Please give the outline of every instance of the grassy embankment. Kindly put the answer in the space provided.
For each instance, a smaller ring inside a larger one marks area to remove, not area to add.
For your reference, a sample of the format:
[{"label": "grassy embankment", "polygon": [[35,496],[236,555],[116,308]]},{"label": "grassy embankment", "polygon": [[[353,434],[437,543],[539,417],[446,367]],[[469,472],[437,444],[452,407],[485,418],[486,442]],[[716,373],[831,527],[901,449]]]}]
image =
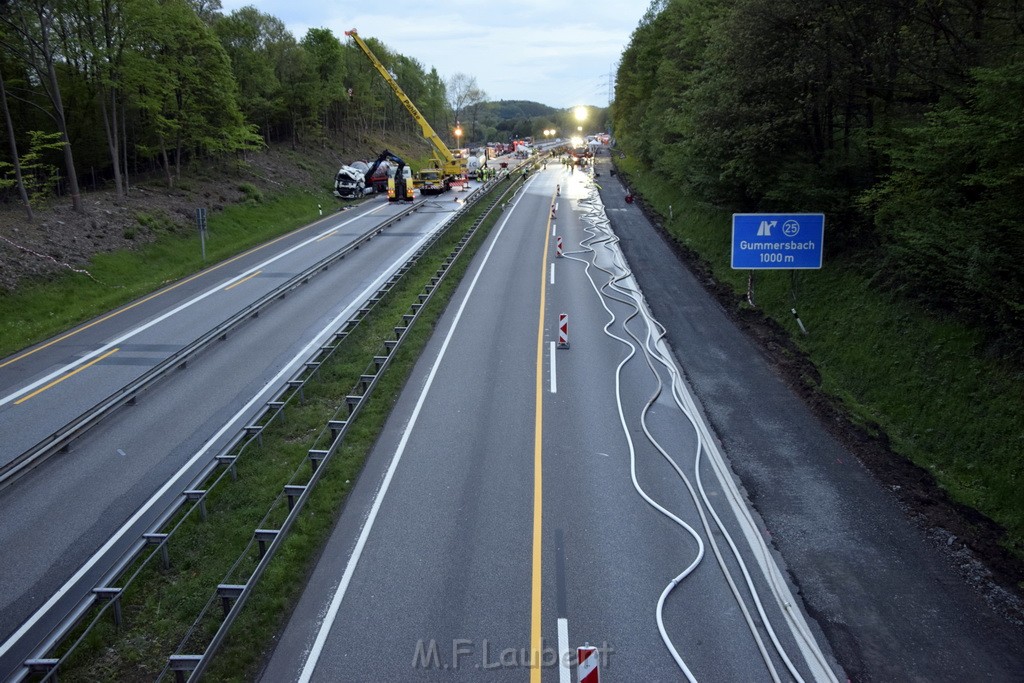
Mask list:
[{"label": "grassy embankment", "polygon": [[[888,434],[893,450],[929,471],[954,500],[980,511],[1007,529],[1002,545],[1024,560],[1024,425],[1024,371],[999,359],[985,357],[982,333],[958,322],[929,315],[911,303],[869,284],[873,264],[863,260],[833,259],[820,270],[799,272],[796,303],[792,297],[790,272],[765,270],[756,275],[753,300],[764,312],[785,327],[819,369],[823,390],[839,398],[855,419],[871,430],[876,424]],[[644,170],[628,158],[616,161],[635,187],[664,218],[665,229],[710,264],[716,278],[745,293],[748,272],[729,269],[731,214],[682,196],[678,187]],[[789,309],[795,305],[810,335],[802,337]],[[673,220],[667,220],[670,203],[673,207]]]},{"label": "grassy embankment", "polygon": [[[93,277],[69,272],[55,278],[29,283],[0,297],[0,358],[141,297],[167,284],[319,219],[318,205],[322,205],[325,216],[337,209],[338,201],[331,195],[333,178],[337,169],[329,154],[316,157],[288,151],[291,163],[323,181],[312,187],[282,187],[275,191],[261,191],[251,183],[247,171],[237,171],[237,187],[246,195],[244,202],[209,212],[205,262],[201,256],[200,241],[194,225],[184,228],[172,224],[166,215],[158,211],[138,211],[135,216],[140,226],[155,234],[155,240],[135,250],[98,254],[84,267]],[[391,140],[390,146],[418,170],[430,155],[420,139]],[[177,189],[203,190],[204,176],[215,172],[209,169],[181,177]],[[361,140],[358,147],[365,150],[380,150],[389,145],[373,140]],[[359,155],[353,152],[341,155],[346,161]],[[160,183],[153,183],[153,189],[162,190]]]},{"label": "grassy embankment", "polygon": [[[213,491],[208,502],[209,520],[188,519],[169,544],[171,568],[146,567],[135,585],[122,598],[125,621],[119,630],[105,616],[61,673],[62,680],[124,680],[155,677],[217,585],[245,547],[260,520],[297,466],[304,467],[306,454],[329,419],[337,419],[335,414],[386,338],[393,338],[394,329],[473,219],[485,207],[478,205],[436,244],[343,342],[330,361],[320,367],[318,379],[305,388],[303,401],[288,408],[286,421],[271,423],[264,431],[262,444],[238,460],[238,483],[227,482]],[[268,568],[207,677],[213,680],[251,680],[296,600],[360,470],[416,360],[475,252],[499,216],[498,211],[482,226],[410,330],[370,399],[359,415],[278,554]],[[199,631],[209,633],[217,624],[204,621]],[[256,557],[247,557],[242,564],[251,566]]]},{"label": "grassy embankment", "polygon": [[157,240],[136,250],[97,254],[86,267],[93,277],[69,272],[52,280],[31,283],[0,298],[0,358],[149,293],[168,283],[196,272],[212,264],[309,223],[319,217],[317,203],[322,203],[326,210],[332,210],[337,203],[325,189],[316,192],[292,188],[270,197],[263,197],[251,188],[248,201],[208,215],[208,234],[206,242],[206,261],[202,261],[198,233],[184,235],[158,213],[139,212],[136,219],[157,233]]}]

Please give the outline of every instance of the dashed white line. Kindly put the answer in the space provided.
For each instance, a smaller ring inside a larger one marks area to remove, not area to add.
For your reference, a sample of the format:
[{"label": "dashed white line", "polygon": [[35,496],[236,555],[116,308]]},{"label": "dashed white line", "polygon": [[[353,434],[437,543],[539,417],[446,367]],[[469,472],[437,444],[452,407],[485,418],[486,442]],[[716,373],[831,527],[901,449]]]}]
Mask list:
[{"label": "dashed white line", "polygon": [[519,202],[525,194],[520,194],[507,212],[470,284],[434,362],[387,470],[374,499],[340,581],[335,591],[298,679],[300,683],[308,683],[315,669],[327,640],[328,635],[336,619],[342,602],[386,494],[419,416],[438,370],[469,301],[504,228]]},{"label": "dashed white line", "polygon": [[556,353],[556,343],[551,340],[550,345],[550,393],[557,393]]},{"label": "dashed white line", "polygon": [[551,262],[550,267],[550,284],[554,285],[555,283],[555,264]]},{"label": "dashed white line", "polygon": [[355,297],[354,302],[338,314],[272,378],[212,436],[203,444],[201,448],[144,503],[75,573],[0,646],[0,657],[6,655],[24,635],[40,621],[103,558],[161,499],[172,488],[178,485],[196,464],[218,441],[231,428],[237,429],[237,424],[252,408],[256,403],[278,387],[283,377],[292,372],[296,366],[307,358],[312,350],[323,343],[342,321],[351,316],[355,311],[398,267],[415,253],[430,234],[426,232],[422,238],[385,268],[377,278]]},{"label": "dashed white line", "polygon": [[570,658],[567,618],[557,618],[558,636],[559,677],[559,683],[571,683]]},{"label": "dashed white line", "polygon": [[[148,322],[124,333],[101,347],[62,367],[0,399],[0,407],[28,393],[52,380],[106,352],[129,339],[209,297],[221,291],[225,284],[233,286],[276,261],[318,240],[322,233],[305,240],[251,268],[224,283],[219,283],[207,291],[188,300]],[[327,231],[334,230],[374,213],[385,205],[354,217]]]}]

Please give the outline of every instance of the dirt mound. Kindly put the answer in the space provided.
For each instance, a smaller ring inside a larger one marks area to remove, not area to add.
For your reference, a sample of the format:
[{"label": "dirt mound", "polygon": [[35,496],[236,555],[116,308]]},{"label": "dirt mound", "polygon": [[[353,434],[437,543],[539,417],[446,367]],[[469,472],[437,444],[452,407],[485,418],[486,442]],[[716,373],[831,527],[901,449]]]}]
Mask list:
[{"label": "dirt mound", "polygon": [[270,195],[291,186],[328,189],[341,162],[375,155],[377,146],[365,140],[336,148],[318,146],[295,150],[279,147],[199,168],[187,169],[173,187],[168,187],[160,173],[131,178],[127,197],[119,201],[111,187],[83,193],[84,212],[74,212],[67,198],[55,199],[35,209],[35,223],[29,223],[20,204],[14,203],[0,206],[0,291],[12,291],[30,280],[50,277],[69,269],[84,269],[95,254],[137,249],[168,232],[186,232],[195,230],[195,209],[202,206],[213,212],[232,204],[243,202],[255,192]]}]

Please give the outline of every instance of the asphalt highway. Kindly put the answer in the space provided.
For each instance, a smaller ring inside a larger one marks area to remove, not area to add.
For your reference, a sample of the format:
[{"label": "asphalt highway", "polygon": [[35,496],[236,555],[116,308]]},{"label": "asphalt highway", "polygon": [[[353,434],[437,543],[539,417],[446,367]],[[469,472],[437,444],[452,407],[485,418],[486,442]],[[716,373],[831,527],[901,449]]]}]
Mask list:
[{"label": "asphalt highway", "polygon": [[[448,197],[428,200],[419,209],[280,300],[146,391],[134,406],[124,406],[76,441],[68,452],[54,456],[0,492],[0,679],[6,679],[32,650],[155,521],[222,447],[282,385],[339,323],[349,317],[457,206]],[[0,363],[0,440],[3,456],[9,459],[50,430],[194,339],[274,287],[403,208],[377,198],[352,210],[339,212],[163,290]]]},{"label": "asphalt highway", "polygon": [[[551,163],[529,181],[481,249],[422,356],[346,504],[346,508],[264,673],[263,681],[480,680],[574,681],[577,646],[596,646],[604,674],[615,680],[843,680],[817,625],[806,614],[714,439],[624,260],[588,176]],[[558,349],[560,312],[568,314],[568,349]],[[556,238],[562,237],[565,256],[556,256]]]},{"label": "asphalt highway", "polygon": [[351,211],[337,214],[226,264],[221,264],[163,290],[57,338],[0,361],[0,467],[16,456],[202,334],[336,248],[345,245],[388,216],[404,207],[377,200]]},{"label": "asphalt highway", "polygon": [[[597,163],[601,194],[617,236],[655,315],[667,327],[667,338],[714,431],[789,573],[796,579],[803,602],[820,625],[847,675],[854,681],[996,681],[1010,683],[1024,680],[1024,631],[997,614],[988,597],[967,582],[947,554],[912,523],[893,496],[860,465],[856,457],[833,438],[804,403],[773,370],[760,351],[707,292],[635,204],[626,204],[624,186],[610,174],[610,160],[604,155]],[[808,321],[812,334],[824,332]]]}]

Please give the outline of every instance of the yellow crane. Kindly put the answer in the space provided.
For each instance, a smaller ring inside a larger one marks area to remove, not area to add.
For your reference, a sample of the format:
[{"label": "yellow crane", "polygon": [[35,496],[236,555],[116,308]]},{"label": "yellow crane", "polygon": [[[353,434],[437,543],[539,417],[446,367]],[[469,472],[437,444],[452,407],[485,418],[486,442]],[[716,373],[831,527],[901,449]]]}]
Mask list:
[{"label": "yellow crane", "polygon": [[397,97],[421,128],[423,137],[432,145],[434,158],[431,164],[421,169],[417,180],[423,194],[438,194],[449,190],[452,184],[465,181],[467,174],[467,159],[457,158],[444,143],[388,71],[357,33],[356,28],[345,32],[354,42],[393,90]]}]

